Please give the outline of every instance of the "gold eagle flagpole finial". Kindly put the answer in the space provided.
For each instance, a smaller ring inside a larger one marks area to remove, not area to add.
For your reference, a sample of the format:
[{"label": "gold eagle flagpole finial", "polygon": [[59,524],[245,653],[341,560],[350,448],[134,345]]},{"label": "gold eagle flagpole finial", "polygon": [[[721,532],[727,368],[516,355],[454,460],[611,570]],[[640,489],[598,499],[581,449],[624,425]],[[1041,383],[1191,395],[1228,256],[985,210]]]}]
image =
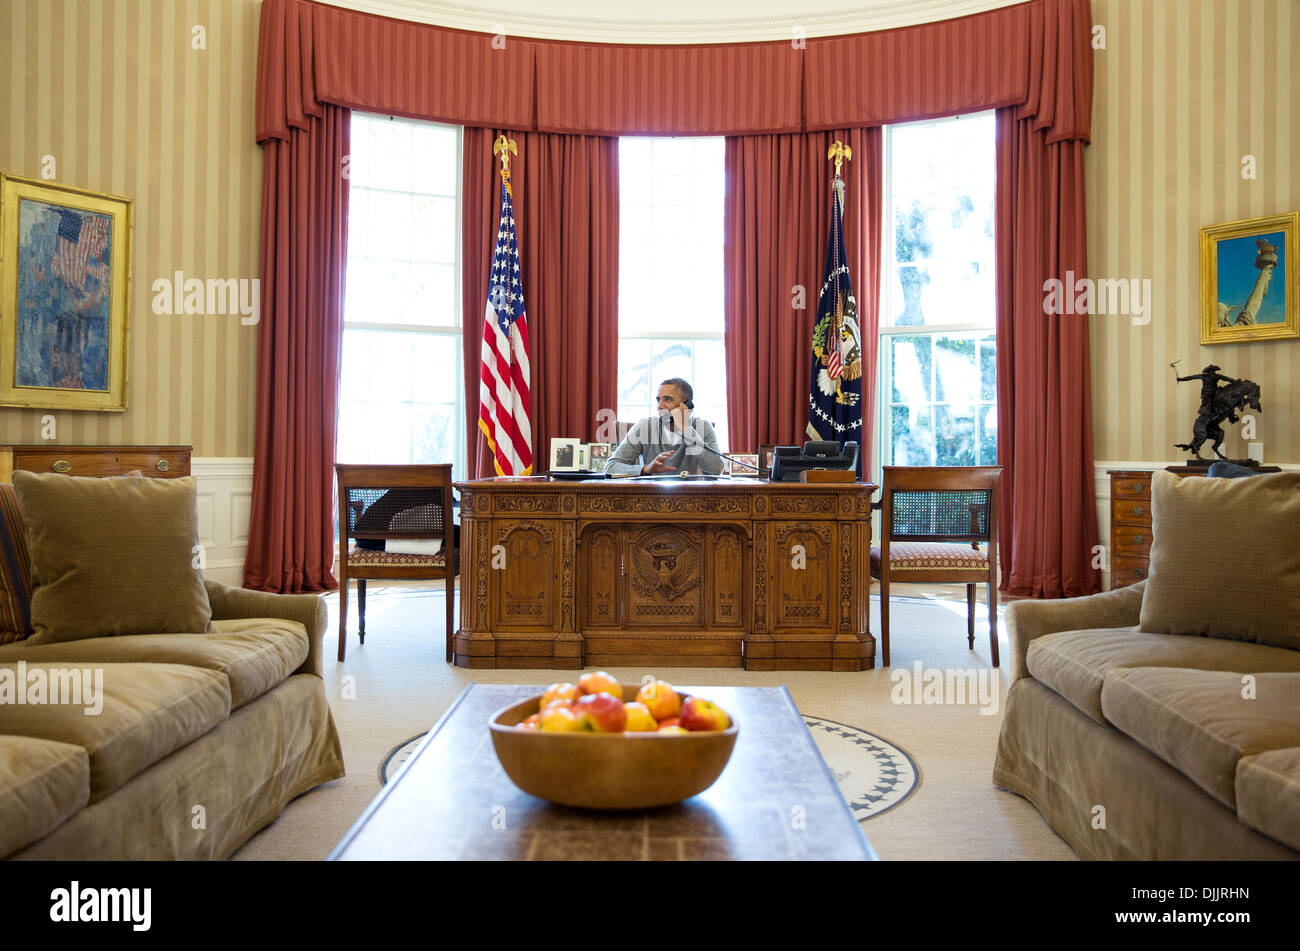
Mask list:
[{"label": "gold eagle flagpole finial", "polygon": [[508,187],[510,174],[509,170],[510,154],[518,155],[516,142],[502,134],[495,140],[493,147],[494,154],[501,160],[502,166],[501,173]]},{"label": "gold eagle flagpole finial", "polygon": [[843,142],[837,140],[829,147],[827,156],[828,160],[834,159],[835,163],[834,173],[836,178],[841,177],[841,169],[843,160],[852,160],[852,152],[850,147],[845,146]]}]

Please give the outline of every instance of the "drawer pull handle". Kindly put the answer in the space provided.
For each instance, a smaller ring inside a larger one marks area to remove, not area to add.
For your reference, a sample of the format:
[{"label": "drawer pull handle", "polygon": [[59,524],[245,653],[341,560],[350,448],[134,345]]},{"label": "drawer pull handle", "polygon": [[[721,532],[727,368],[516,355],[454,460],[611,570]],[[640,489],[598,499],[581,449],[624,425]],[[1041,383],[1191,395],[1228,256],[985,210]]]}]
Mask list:
[{"label": "drawer pull handle", "polygon": [[1146,575],[1146,570],[1142,568],[1135,568],[1134,571],[1134,575],[1139,578],[1144,578]]},{"label": "drawer pull handle", "polygon": [[60,473],[66,473],[70,471],[73,465],[67,460],[57,460],[50,466],[54,471]]},{"label": "drawer pull handle", "polygon": [[1145,537],[1139,534],[1134,537],[1134,543],[1140,545],[1145,543]]},{"label": "drawer pull handle", "polygon": [[164,472],[168,471],[171,467],[167,459],[158,459],[155,464],[155,468],[159,471]]},{"label": "drawer pull handle", "polygon": [[1140,517],[1145,514],[1145,509],[1141,506],[1135,506],[1133,512],[1134,516]]},{"label": "drawer pull handle", "polygon": [[1145,489],[1141,481],[1133,484],[1133,491],[1137,492],[1141,492]]}]

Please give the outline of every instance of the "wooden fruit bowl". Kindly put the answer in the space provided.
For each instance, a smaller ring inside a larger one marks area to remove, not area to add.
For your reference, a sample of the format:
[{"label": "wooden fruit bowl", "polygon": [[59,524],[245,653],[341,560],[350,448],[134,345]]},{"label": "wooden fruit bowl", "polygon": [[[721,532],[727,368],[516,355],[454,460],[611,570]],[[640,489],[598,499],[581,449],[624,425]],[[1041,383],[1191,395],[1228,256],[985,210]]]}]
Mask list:
[{"label": "wooden fruit bowl", "polygon": [[[649,808],[675,803],[704,791],[715,782],[729,762],[739,730],[734,718],[727,730],[681,734],[552,732],[518,727],[527,716],[537,712],[541,694],[500,710],[491,719],[489,725],[494,748],[505,773],[524,792],[555,803],[589,809],[620,810]],[[624,686],[624,696],[634,696],[639,685]]]}]

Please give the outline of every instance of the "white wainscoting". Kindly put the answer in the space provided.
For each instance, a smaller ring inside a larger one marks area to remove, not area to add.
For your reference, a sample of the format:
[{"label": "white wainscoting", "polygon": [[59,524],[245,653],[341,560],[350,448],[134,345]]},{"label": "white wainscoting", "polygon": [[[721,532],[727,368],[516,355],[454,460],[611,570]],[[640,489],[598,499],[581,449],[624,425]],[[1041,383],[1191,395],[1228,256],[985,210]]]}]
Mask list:
[{"label": "white wainscoting", "polygon": [[191,461],[191,473],[196,478],[199,533],[205,556],[204,577],[241,588],[248,541],[253,474],[253,459],[238,457],[194,457]]},{"label": "white wainscoting", "polygon": [[[1106,461],[1098,461],[1094,462],[1096,504],[1100,543],[1105,547],[1103,573],[1103,589],[1110,590],[1110,569],[1109,565],[1110,545],[1109,531],[1110,527],[1110,481],[1109,470],[1138,471],[1152,471],[1185,464],[1186,458],[1162,462]],[[1293,471],[1300,470],[1300,464],[1293,464],[1268,462],[1266,466],[1275,465],[1284,470]]]}]

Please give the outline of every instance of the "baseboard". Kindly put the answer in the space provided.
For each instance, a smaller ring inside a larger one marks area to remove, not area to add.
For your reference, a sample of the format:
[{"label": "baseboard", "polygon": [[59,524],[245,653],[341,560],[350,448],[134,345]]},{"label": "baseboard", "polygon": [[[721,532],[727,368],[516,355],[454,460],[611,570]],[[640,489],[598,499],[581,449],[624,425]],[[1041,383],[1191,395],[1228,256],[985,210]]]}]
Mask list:
[{"label": "baseboard", "polygon": [[253,459],[240,457],[196,457],[191,460],[191,472],[197,483],[199,534],[204,556],[204,576],[209,579],[236,586],[242,586],[248,541],[253,473]]}]

